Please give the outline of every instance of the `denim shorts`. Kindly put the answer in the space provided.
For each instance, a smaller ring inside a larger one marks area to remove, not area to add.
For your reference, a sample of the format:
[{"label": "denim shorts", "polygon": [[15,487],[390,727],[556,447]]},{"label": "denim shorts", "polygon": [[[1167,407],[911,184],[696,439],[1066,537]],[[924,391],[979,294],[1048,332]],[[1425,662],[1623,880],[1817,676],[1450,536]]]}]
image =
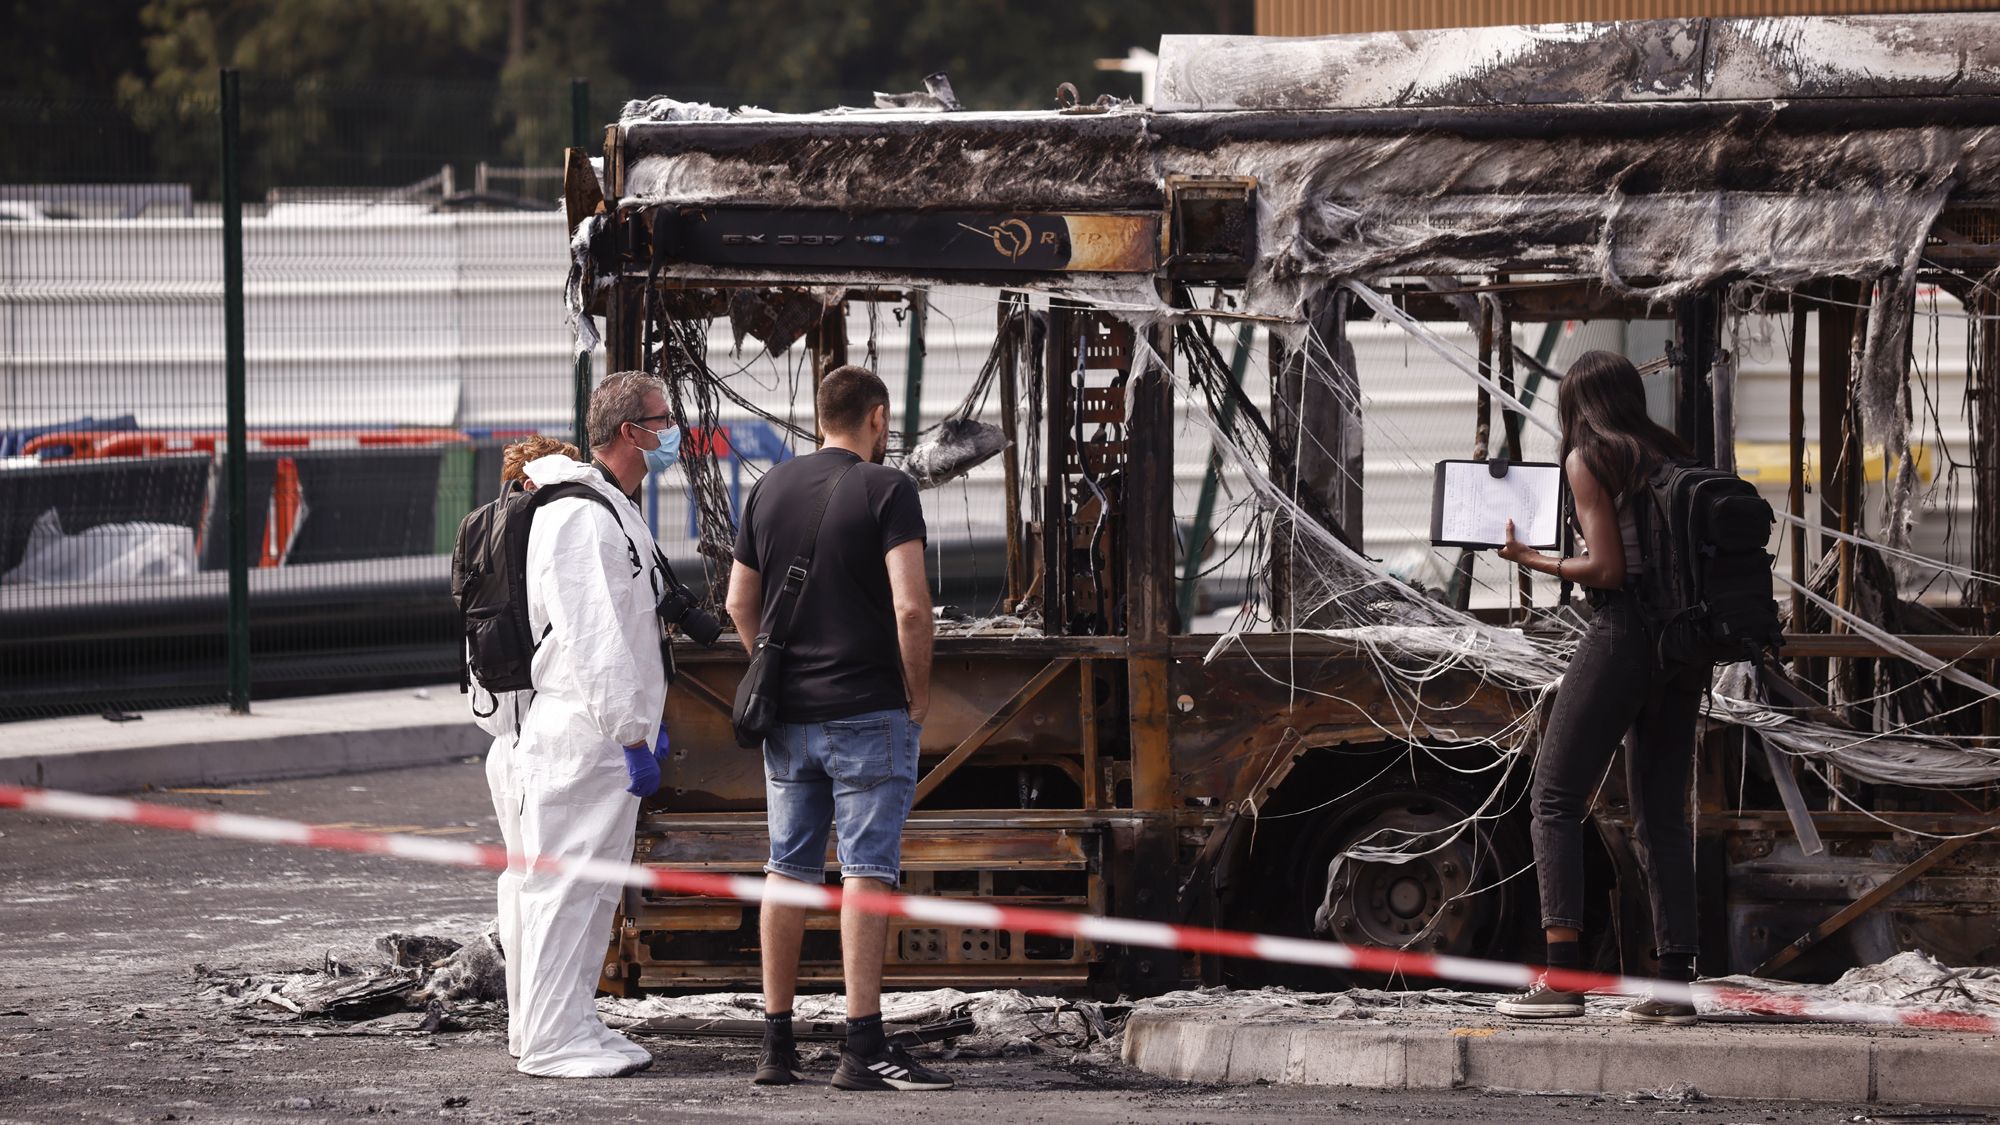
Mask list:
[{"label": "denim shorts", "polygon": [[764,746],[770,854],[764,871],[813,884],[823,884],[829,829],[837,830],[839,861],[843,878],[868,878],[894,884],[899,880],[902,833],[912,805],[917,779],[919,728],[903,708],[870,712],[830,721],[780,725]]}]

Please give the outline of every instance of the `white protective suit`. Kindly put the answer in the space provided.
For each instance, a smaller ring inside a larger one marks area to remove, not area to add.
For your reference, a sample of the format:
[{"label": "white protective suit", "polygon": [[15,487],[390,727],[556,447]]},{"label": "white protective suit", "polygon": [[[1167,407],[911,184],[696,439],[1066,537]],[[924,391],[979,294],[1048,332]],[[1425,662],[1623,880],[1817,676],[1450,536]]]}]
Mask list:
[{"label": "white protective suit", "polygon": [[490,693],[471,675],[470,696],[475,724],[494,738],[486,757],[486,776],[505,850],[511,855],[508,868],[498,877],[496,925],[497,937],[504,956],[508,1021],[508,1052],[517,1059],[521,1054],[521,1009],[519,1001],[520,893],[525,865],[515,858],[521,851],[521,792],[513,774],[520,719],[533,696],[531,692]]},{"label": "white protective suit", "polygon": [[[532,665],[536,692],[524,712],[511,766],[520,806],[520,850],[530,855],[629,862],[633,856],[638,798],[629,794],[622,746],[654,742],[663,714],[666,686],[655,605],[663,583],[642,513],[593,467],[556,454],[528,464],[526,474],[539,488],[566,481],[581,481],[608,497],[619,516],[584,498],[557,499],[538,509],[529,538],[527,580],[530,625],[540,642]],[[597,1015],[594,998],[622,888],[532,870],[522,873],[518,898],[518,950],[508,949],[515,984],[509,1042],[518,1038],[520,1072],[547,1077],[605,1077],[651,1062],[649,1051],[606,1027]]]}]

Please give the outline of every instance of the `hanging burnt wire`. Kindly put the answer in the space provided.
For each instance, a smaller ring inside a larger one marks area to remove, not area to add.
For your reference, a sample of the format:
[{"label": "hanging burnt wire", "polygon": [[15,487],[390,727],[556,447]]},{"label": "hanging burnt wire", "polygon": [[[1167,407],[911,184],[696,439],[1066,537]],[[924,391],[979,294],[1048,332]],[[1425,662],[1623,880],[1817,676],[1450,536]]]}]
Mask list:
[{"label": "hanging burnt wire", "polygon": [[1028,520],[1039,527],[1043,519],[1043,459],[1042,454],[1045,384],[1044,347],[1048,326],[1046,310],[1035,311],[1024,294],[1016,307],[1024,319],[1024,344],[1022,354],[1026,363],[1025,384],[1027,407],[1024,430],[1025,437],[1023,463],[1027,469],[1026,493]]},{"label": "hanging burnt wire", "polygon": [[[1254,432],[1239,422],[1224,425],[1213,357],[1204,355],[1200,333],[1184,333],[1179,340],[1183,362],[1178,377],[1197,420],[1240,471],[1270,515],[1258,521],[1267,535],[1272,519],[1286,516],[1312,550],[1293,557],[1295,596],[1307,600],[1330,598],[1367,611],[1359,617],[1371,623],[1317,632],[1353,640],[1371,655],[1391,698],[1379,717],[1384,732],[1418,754],[1426,754],[1422,732],[1438,724],[1456,701],[1431,699],[1425,689],[1446,668],[1477,668],[1483,679],[1535,701],[1553,687],[1575,641],[1575,625],[1558,615],[1535,614],[1536,628],[1524,633],[1498,629],[1391,583],[1369,584],[1369,575],[1381,567],[1337,539],[1323,518],[1269,480],[1267,455],[1255,447]],[[1993,750],[1969,744],[1967,719],[1979,701],[1939,683],[1939,675],[1878,660],[1868,695],[1851,701],[1857,726],[1831,724],[1752,697],[1734,668],[1719,674],[1710,719],[1756,729],[1788,754],[1837,766],[1844,773],[1875,783],[1930,788],[1990,784],[2000,773]],[[1907,632],[1929,633],[1950,631],[1923,608],[1905,599],[1885,601],[1877,611],[1896,614]],[[1531,704],[1514,726],[1486,740],[1508,757],[1518,754],[1534,729]],[[1252,661],[1257,671],[1302,693],[1320,693],[1285,662]],[[1894,550],[1865,541],[1870,566],[1883,573]],[[1241,619],[1214,647],[1218,653],[1236,643],[1236,633],[1251,624]],[[1892,576],[1877,572],[1872,587],[1893,590]],[[1327,378],[1316,361],[1307,365],[1307,379]]]},{"label": "hanging burnt wire", "polygon": [[921,489],[928,489],[960,478],[1007,447],[1008,437],[998,426],[979,420],[977,415],[983,411],[1002,364],[1025,337],[1026,316],[1018,310],[1010,312],[1002,321],[984,362],[960,404],[936,424],[921,431],[919,438],[904,458],[904,467]]},{"label": "hanging burnt wire", "polygon": [[[717,393],[748,413],[776,427],[793,440],[815,445],[820,440],[813,430],[798,424],[795,413],[784,418],[759,406],[732,387],[725,378],[708,371],[704,365],[700,376],[703,382],[709,384]],[[790,391],[788,401],[796,402],[799,394],[800,374],[796,364],[789,377]]]},{"label": "hanging burnt wire", "polygon": [[1216,419],[1230,418],[1229,437],[1261,461],[1268,461],[1272,445],[1271,430],[1261,411],[1231,376],[1230,368],[1214,339],[1212,325],[1191,317],[1175,328],[1177,350],[1187,358],[1189,381],[1200,394],[1209,414]]},{"label": "hanging burnt wire", "polygon": [[[1209,322],[1191,318],[1176,326],[1176,354],[1184,359],[1189,385],[1200,394],[1205,413],[1219,425],[1226,423],[1230,438],[1262,461],[1269,462],[1270,432],[1262,413],[1233,376],[1229,362],[1223,358]],[[1244,575],[1243,590],[1233,627],[1241,628],[1258,605],[1266,603],[1268,575],[1264,551],[1266,530],[1254,492],[1246,492],[1213,517],[1211,526],[1216,530],[1237,522],[1241,528],[1233,545],[1212,561],[1182,575],[1184,581],[1201,582],[1240,564]],[[1183,543],[1185,552],[1206,552],[1210,544],[1221,538],[1221,531],[1213,530],[1205,543]],[[1220,477],[1225,469],[1219,452],[1211,451],[1210,471]]]},{"label": "hanging burnt wire", "polygon": [[646,289],[645,350],[647,369],[665,382],[670,411],[691,440],[684,441],[679,463],[688,485],[698,534],[696,549],[707,579],[707,603],[711,607],[721,606],[726,598],[731,556],[736,530],[728,484],[719,464],[719,454],[728,448],[727,431],[720,419],[721,380],[715,377],[707,362],[708,318],[676,316],[665,308],[651,279]]}]

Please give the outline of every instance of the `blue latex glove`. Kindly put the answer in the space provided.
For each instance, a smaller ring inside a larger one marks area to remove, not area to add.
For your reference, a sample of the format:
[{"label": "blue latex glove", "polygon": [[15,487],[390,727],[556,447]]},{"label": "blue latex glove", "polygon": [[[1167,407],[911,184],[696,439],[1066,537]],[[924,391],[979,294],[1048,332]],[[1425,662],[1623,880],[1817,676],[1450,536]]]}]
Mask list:
[{"label": "blue latex glove", "polygon": [[670,740],[667,728],[663,723],[659,729],[654,749],[653,756],[659,770],[663,773],[670,753]]},{"label": "blue latex glove", "polygon": [[641,798],[649,797],[658,790],[661,780],[659,765],[650,749],[642,744],[635,747],[624,747],[623,752],[630,781],[625,791]]}]

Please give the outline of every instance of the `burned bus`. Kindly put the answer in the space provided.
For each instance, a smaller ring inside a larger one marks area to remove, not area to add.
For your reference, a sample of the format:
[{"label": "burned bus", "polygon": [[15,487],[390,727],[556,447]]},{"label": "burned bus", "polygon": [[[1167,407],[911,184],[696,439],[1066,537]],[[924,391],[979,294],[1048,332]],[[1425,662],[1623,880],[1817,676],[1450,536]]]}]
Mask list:
[{"label": "burned bus", "polygon": [[[1494,562],[1424,548],[1429,572],[1383,557],[1372,486],[1394,491],[1431,466],[1372,427],[1379,409],[1448,412],[1455,457],[1545,456],[1560,336],[1602,329],[1648,370],[1657,414],[1712,463],[1759,471],[1776,504],[1774,593],[1790,617],[1785,645],[1762,677],[1722,667],[1706,703],[1695,793],[1705,972],[1823,973],[1911,948],[1960,964],[2000,963],[1995,871],[2000,583],[2000,294],[2000,16],[1655,21],[1292,40],[1167,36],[1155,106],[1072,98],[1051,111],[869,110],[781,114],[635,101],[596,152],[570,153],[571,311],[585,337],[602,334],[612,368],[658,372],[682,421],[700,429],[737,410],[779,418],[809,448],[812,378],[861,355],[849,317],[914,322],[947,291],[977,293],[986,349],[963,405],[907,435],[901,455],[944,477],[972,470],[994,483],[1003,531],[991,599],[938,626],[932,706],[904,859],[909,892],[1532,961],[1542,950],[1523,795],[1582,607]],[[734,747],[727,718],[743,652],[680,645],[668,712],[674,757],[640,821],[639,860],[676,869],[754,873],[766,856],[761,759]],[[1194,981],[1318,983],[1301,972],[1021,933],[895,922],[887,975],[890,986],[983,985],[1150,993]],[[624,903],[601,983],[609,991],[723,987],[757,980],[756,914],[742,904],[632,892]],[[1654,960],[1630,811],[1615,770],[1596,800],[1591,963],[1645,974]],[[697,446],[684,463],[711,603],[721,605],[735,525],[714,463]],[[1198,612],[1217,489],[1230,493],[1244,593],[1234,614]],[[1394,363],[1395,347],[1447,374],[1475,406],[1410,404],[1369,366]],[[737,339],[798,360],[791,384],[751,385],[707,341],[725,321]],[[837,920],[809,922],[804,981],[838,979]],[[1962,403],[1940,399],[1937,371],[1962,360]]]}]

